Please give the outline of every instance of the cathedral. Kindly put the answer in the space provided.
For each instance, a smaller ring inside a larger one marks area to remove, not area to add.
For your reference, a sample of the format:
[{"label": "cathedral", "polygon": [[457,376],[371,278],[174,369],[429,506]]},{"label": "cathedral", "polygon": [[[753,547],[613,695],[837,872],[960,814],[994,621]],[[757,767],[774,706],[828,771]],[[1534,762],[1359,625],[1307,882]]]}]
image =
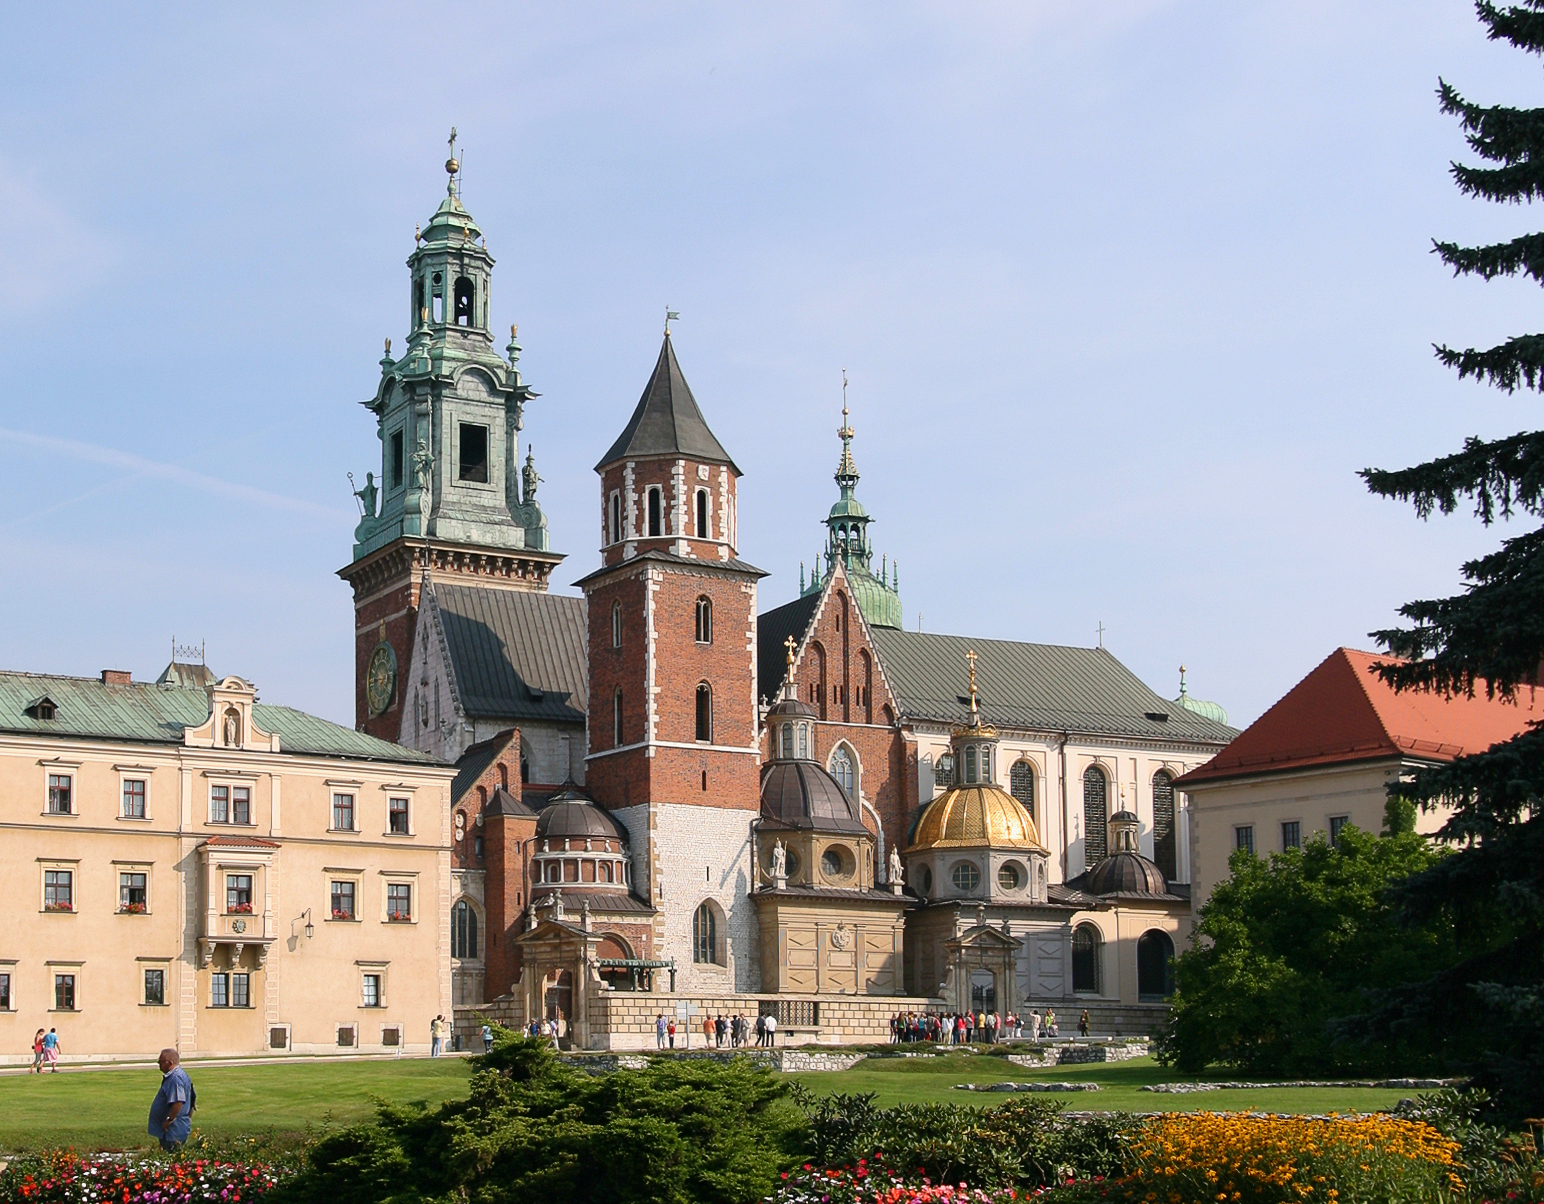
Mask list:
[{"label": "cathedral", "polygon": [[875,566],[847,409],[821,561],[789,604],[761,609],[762,570],[741,558],[737,467],[692,395],[668,330],[632,412],[596,404],[595,420],[620,431],[596,460],[599,543],[573,596],[548,590],[562,555],[550,549],[533,450],[520,441],[534,392],[522,382],[514,327],[501,357],[491,325],[492,255],[462,201],[454,157],[447,193],[409,254],[410,331],[401,359],[386,349],[370,409],[380,442],[380,467],[366,475],[351,562],[339,573],[354,591],[357,727],[454,764],[449,957],[459,1027],[552,1017],[575,1048],[635,1048],[652,1040],[655,1016],[766,1012],[808,1040],[880,1039],[896,1010],[1089,1010],[1097,1033],[1148,1031],[1160,1021],[1174,948],[1189,926],[1189,808],[1175,780],[1208,760],[1236,734],[1214,703],[1160,697],[1106,651],[905,631],[898,570],[885,557]]}]

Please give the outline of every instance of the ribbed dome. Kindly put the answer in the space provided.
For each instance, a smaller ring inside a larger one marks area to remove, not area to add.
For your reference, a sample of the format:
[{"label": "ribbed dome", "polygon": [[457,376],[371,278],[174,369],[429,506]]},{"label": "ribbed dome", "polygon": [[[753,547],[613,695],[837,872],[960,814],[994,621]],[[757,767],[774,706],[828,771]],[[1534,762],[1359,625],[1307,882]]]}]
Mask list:
[{"label": "ribbed dome", "polygon": [[550,839],[608,839],[628,843],[628,832],[613,816],[576,788],[568,787],[555,794],[539,812],[536,827],[536,837]]},{"label": "ribbed dome", "polygon": [[761,814],[766,819],[790,828],[833,832],[866,833],[857,804],[850,800],[836,780],[817,763],[809,760],[779,760],[763,766],[761,788]]},{"label": "ribbed dome", "polygon": [[939,847],[980,847],[1029,849],[1043,851],[1033,819],[1019,801],[1002,789],[991,785],[955,786],[926,806],[917,821],[908,852]]},{"label": "ribbed dome", "polygon": [[1118,852],[1099,861],[1092,870],[1081,877],[1078,887],[1086,892],[1101,896],[1115,894],[1162,896],[1169,894],[1167,882],[1161,870],[1151,861],[1139,854],[1131,852]]},{"label": "ribbed dome", "polygon": [[794,718],[815,719],[818,714],[817,710],[809,704],[794,698],[781,698],[767,713],[765,721],[769,724],[779,719],[788,718]]}]

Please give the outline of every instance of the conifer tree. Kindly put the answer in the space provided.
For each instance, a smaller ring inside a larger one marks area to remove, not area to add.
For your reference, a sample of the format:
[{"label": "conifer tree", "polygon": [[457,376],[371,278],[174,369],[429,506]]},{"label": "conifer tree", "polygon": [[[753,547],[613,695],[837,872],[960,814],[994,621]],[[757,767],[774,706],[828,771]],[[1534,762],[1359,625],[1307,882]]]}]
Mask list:
[{"label": "conifer tree", "polygon": [[[1397,892],[1403,915],[1414,926],[1444,915],[1453,923],[1461,952],[1458,964],[1419,983],[1374,995],[1371,1011],[1349,1027],[1365,1039],[1419,1044],[1457,1068],[1474,1071],[1511,1118],[1544,1114],[1544,811],[1544,730],[1536,727],[1502,745],[1417,773],[1390,793],[1426,808],[1444,805],[1454,808],[1440,835],[1458,851],[1406,881]],[[1465,588],[1455,597],[1409,602],[1400,612],[1412,625],[1373,633],[1387,651],[1403,659],[1379,670],[1394,688],[1472,695],[1478,690],[1527,705],[1539,685],[1544,656],[1544,431],[1525,431],[1503,439],[1467,438],[1460,452],[1400,471],[1366,470],[1362,475],[1373,493],[1410,502],[1422,519],[1470,503],[1483,523],[1532,520],[1533,529],[1506,539],[1497,551],[1464,564]],[[1486,201],[1520,204],[1544,198],[1544,109],[1481,105],[1439,80],[1440,109],[1458,119],[1470,149],[1490,166],[1451,165],[1460,191]],[[1460,375],[1504,390],[1544,392],[1544,335],[1524,333],[1485,350],[1436,347],[1437,357]],[[1531,233],[1500,244],[1474,247],[1436,241],[1433,251],[1460,276],[1527,276],[1544,286],[1544,233]],[[1505,6],[1479,0],[1475,8],[1490,37],[1529,53],[1544,54],[1544,0],[1522,0]]]}]

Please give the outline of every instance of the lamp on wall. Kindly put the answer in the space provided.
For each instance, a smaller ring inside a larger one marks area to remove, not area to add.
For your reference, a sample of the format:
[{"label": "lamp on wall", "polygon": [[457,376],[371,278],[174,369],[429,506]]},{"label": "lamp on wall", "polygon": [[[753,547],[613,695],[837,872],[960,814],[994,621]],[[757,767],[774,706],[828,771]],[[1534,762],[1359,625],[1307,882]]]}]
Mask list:
[{"label": "lamp on wall", "polygon": [[304,928],[304,934],[308,940],[314,938],[315,927],[312,921],[312,910],[308,907],[303,914],[306,921]]}]

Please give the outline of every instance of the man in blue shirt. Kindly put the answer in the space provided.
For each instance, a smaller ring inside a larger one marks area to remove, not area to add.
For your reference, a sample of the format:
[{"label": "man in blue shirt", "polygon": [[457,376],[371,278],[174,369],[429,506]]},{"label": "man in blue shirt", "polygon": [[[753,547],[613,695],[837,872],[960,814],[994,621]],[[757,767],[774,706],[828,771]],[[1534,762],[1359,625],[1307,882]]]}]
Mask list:
[{"label": "man in blue shirt", "polygon": [[187,1141],[191,1132],[191,1116],[196,1100],[196,1093],[188,1075],[180,1066],[180,1055],[176,1049],[162,1049],[157,1063],[163,1075],[161,1086],[152,1103],[149,1115],[148,1134],[158,1139],[163,1150],[175,1151]]}]

